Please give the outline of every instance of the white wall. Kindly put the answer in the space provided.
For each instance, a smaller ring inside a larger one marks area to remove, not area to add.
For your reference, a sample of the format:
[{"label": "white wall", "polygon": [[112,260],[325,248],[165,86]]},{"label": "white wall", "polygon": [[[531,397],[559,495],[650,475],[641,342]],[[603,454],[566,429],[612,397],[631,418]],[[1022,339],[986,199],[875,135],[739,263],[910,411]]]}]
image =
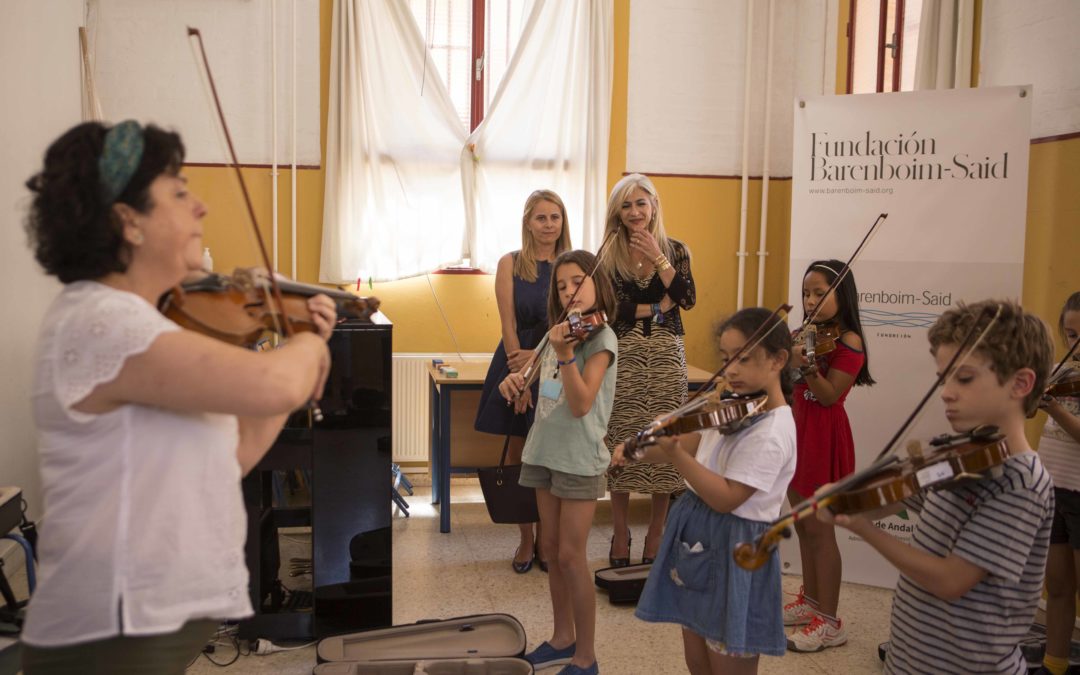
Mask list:
[{"label": "white wall", "polygon": [[1032,84],[1034,92],[1031,137],[1036,138],[1080,132],[1080,79],[1077,75],[1077,65],[1080,59],[1080,3],[1074,0],[987,0],[983,5],[980,56],[980,87]]},{"label": "white wall", "polygon": [[0,297],[4,320],[0,370],[0,484],[21,486],[28,500],[32,518],[40,515],[41,502],[30,401],[31,373],[40,319],[60,286],[41,272],[28,247],[22,224],[29,195],[23,184],[39,165],[47,145],[62,132],[80,121],[79,61],[77,30],[82,18],[83,4],[80,0],[6,0],[0,4],[0,91],[5,92],[0,114]]},{"label": "white wall", "polygon": [[[627,170],[654,173],[739,175],[742,167],[747,2],[753,2],[749,168],[752,175],[762,174],[768,15],[768,3],[763,0],[631,0],[627,132]],[[838,4],[836,0],[775,1],[772,86],[769,95],[771,110],[770,170],[773,176],[791,176],[793,104],[796,97],[834,92],[835,46]]]},{"label": "white wall", "polygon": [[[86,25],[95,65],[98,92],[104,119],[112,122],[132,118],[179,130],[184,137],[187,163],[228,163],[227,150],[192,48],[197,43],[187,37],[187,26],[199,29],[240,163],[270,164],[272,156],[271,109],[271,57],[270,2],[266,0],[89,0]],[[321,160],[319,112],[319,0],[296,0],[297,120],[296,139],[298,164],[319,165]],[[277,39],[278,161],[288,161],[290,155],[293,2],[277,0],[276,33]]]}]

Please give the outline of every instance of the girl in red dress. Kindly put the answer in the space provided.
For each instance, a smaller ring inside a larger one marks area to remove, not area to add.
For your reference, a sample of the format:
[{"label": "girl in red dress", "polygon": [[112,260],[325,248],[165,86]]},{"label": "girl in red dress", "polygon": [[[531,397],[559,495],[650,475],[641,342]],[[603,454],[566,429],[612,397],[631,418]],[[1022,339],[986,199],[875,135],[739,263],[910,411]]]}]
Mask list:
[{"label": "girl in red dress", "polygon": [[[793,349],[794,362],[803,373],[802,381],[795,384],[793,408],[797,439],[797,460],[795,474],[789,486],[789,500],[795,504],[810,496],[821,486],[838,480],[854,471],[854,443],[844,402],[852,385],[874,385],[868,369],[868,361],[858,309],[858,295],[853,275],[849,272],[829,296],[825,297],[828,288],[843,270],[844,263],[837,260],[821,260],[811,264],[804,275],[802,297],[804,315],[809,315],[822,305],[814,320],[820,336],[831,323],[839,334],[833,350],[817,355],[811,363],[806,357],[804,346],[798,345]],[[804,584],[795,601],[784,607],[785,626],[802,626],[789,637],[788,649],[801,652],[814,652],[844,644],[847,640],[846,631],[837,613],[842,567],[834,527],[812,517],[796,522]]]}]

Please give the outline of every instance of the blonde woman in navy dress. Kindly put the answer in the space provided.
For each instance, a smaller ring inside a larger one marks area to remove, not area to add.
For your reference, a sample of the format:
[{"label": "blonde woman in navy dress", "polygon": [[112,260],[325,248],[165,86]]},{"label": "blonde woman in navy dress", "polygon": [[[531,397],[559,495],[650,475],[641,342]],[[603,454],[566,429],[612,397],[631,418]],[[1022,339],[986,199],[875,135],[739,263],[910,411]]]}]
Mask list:
[{"label": "blonde woman in navy dress", "polygon": [[[527,394],[525,413],[517,414],[498,393],[498,386],[508,374],[519,372],[533,355],[533,350],[548,329],[547,310],[552,261],[561,253],[571,248],[566,209],[560,197],[550,190],[537,190],[530,194],[525,203],[521,227],[522,249],[503,255],[497,266],[495,285],[502,337],[493,355],[482,390],[475,425],[476,430],[502,436],[511,435],[507,463],[520,463],[524,441],[533,422],[537,384]],[[535,558],[543,571],[547,570],[547,561],[538,551],[535,543],[540,537],[531,523],[519,525],[520,541],[512,560],[513,571],[523,574],[531,570]]]}]

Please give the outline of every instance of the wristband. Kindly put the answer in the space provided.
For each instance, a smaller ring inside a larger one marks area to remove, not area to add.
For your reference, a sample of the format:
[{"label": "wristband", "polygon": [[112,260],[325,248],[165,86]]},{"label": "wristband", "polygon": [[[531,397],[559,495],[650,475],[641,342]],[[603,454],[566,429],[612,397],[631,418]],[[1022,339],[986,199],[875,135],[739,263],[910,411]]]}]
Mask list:
[{"label": "wristband", "polygon": [[576,362],[576,354],[568,360],[564,361],[556,359],[559,367],[563,366],[570,365]]}]

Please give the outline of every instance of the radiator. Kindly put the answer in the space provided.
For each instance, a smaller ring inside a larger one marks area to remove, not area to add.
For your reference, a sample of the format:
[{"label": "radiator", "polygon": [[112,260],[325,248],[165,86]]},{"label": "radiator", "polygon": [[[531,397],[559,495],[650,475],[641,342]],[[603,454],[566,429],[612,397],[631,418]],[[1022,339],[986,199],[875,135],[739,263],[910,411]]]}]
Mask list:
[{"label": "radiator", "polygon": [[393,353],[392,358],[393,393],[392,402],[392,454],[394,463],[428,463],[430,449],[431,415],[430,406],[430,385],[427,365],[436,357],[445,361],[474,360],[490,359],[490,354],[479,353],[453,354],[423,353]]}]

